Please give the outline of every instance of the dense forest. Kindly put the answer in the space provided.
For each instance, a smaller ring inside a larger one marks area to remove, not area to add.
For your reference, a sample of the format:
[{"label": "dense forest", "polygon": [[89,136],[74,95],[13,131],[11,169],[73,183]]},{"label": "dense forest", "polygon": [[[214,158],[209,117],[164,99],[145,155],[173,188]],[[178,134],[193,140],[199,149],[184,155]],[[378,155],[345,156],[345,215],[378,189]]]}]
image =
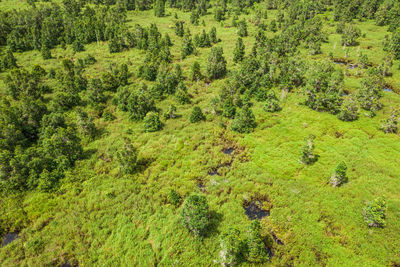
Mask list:
[{"label": "dense forest", "polygon": [[44,0],[0,0],[0,266],[396,266],[400,266],[400,41],[400,2],[396,0]]}]

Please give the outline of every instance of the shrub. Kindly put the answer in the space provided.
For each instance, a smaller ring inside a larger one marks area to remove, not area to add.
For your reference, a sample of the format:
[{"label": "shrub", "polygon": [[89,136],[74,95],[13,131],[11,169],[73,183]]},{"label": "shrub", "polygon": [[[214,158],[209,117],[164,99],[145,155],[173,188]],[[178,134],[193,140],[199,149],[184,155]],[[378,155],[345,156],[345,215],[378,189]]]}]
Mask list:
[{"label": "shrub", "polygon": [[268,260],[269,256],[266,251],[265,246],[265,245],[262,240],[260,232],[261,228],[259,220],[255,220],[251,222],[248,232],[247,237],[247,260],[252,263],[262,263]]},{"label": "shrub", "polygon": [[187,87],[185,86],[183,82],[181,82],[178,86],[178,87],[175,93],[175,96],[178,102],[179,103],[183,105],[184,104],[188,104],[192,101],[190,101],[190,97],[187,91]]},{"label": "shrub", "polygon": [[314,154],[314,143],[315,137],[314,135],[310,135],[305,141],[305,144],[302,149],[302,154],[301,159],[302,163],[307,164],[305,165],[310,165],[314,163],[318,160],[318,156]]},{"label": "shrub", "polygon": [[240,231],[234,228],[231,228],[220,236],[220,247],[221,249],[219,254],[221,266],[233,266],[239,263],[241,260],[243,249],[243,244],[242,240],[240,236]]},{"label": "shrub", "polygon": [[190,79],[193,81],[197,81],[202,79],[203,77],[202,72],[201,74],[201,69],[200,65],[196,60],[191,67]]},{"label": "shrub", "polygon": [[359,115],[359,108],[357,103],[353,98],[349,97],[350,98],[346,98],[340,108],[340,110],[337,116],[338,116],[339,119],[343,121],[354,121],[358,119]]},{"label": "shrub", "polygon": [[243,42],[242,38],[238,38],[235,48],[234,53],[233,61],[237,63],[243,61],[245,53],[245,46]]},{"label": "shrub", "polygon": [[167,112],[164,113],[164,117],[166,120],[170,119],[174,119],[178,116],[174,113],[176,113],[177,109],[174,105],[170,105]]},{"label": "shrub", "polygon": [[273,91],[272,91],[267,94],[267,98],[264,106],[264,110],[267,112],[276,112],[282,110],[282,109],[279,104],[279,101],[277,97]]},{"label": "shrub", "polygon": [[168,202],[175,206],[179,206],[181,202],[181,196],[174,190],[172,188],[168,196]]},{"label": "shrub", "polygon": [[231,127],[232,130],[241,133],[248,133],[252,132],[257,125],[255,121],[255,117],[251,109],[246,105],[236,114],[236,115]]},{"label": "shrub", "polygon": [[398,126],[400,119],[400,112],[398,109],[391,111],[391,114],[388,119],[384,120],[382,124],[381,128],[384,133],[397,133],[398,131]]},{"label": "shrub", "polygon": [[335,169],[334,173],[330,180],[330,182],[332,186],[336,187],[340,186],[348,181],[347,174],[346,176],[347,168],[346,163],[344,162],[340,162]]},{"label": "shrub", "polygon": [[182,221],[185,227],[193,234],[197,236],[203,236],[205,235],[210,224],[209,211],[209,207],[206,199],[204,196],[194,195],[190,195],[186,200],[183,207],[181,214]]},{"label": "shrub", "polygon": [[146,133],[147,132],[155,132],[160,130],[164,127],[163,126],[158,113],[153,112],[149,112],[146,116],[144,120],[145,125],[144,125]]},{"label": "shrub", "polygon": [[116,155],[121,169],[123,173],[128,174],[132,174],[135,172],[137,165],[137,150],[131,143],[126,140],[125,141],[124,148],[117,152]]},{"label": "shrub", "polygon": [[342,37],[342,45],[349,46],[353,46],[358,44],[357,39],[361,36],[361,32],[360,29],[350,24],[344,27]]},{"label": "shrub", "polygon": [[244,19],[240,21],[239,21],[237,25],[238,29],[238,35],[241,37],[247,37],[248,35],[247,24],[245,20]]},{"label": "shrub", "polygon": [[366,207],[364,209],[364,214],[365,220],[368,226],[371,227],[384,227],[386,223],[385,221],[387,208],[386,205],[386,201],[382,198],[378,197],[378,198],[371,202],[367,203]]},{"label": "shrub", "polygon": [[190,122],[192,123],[196,123],[206,119],[200,107],[196,106],[192,109],[192,111],[190,117]]}]

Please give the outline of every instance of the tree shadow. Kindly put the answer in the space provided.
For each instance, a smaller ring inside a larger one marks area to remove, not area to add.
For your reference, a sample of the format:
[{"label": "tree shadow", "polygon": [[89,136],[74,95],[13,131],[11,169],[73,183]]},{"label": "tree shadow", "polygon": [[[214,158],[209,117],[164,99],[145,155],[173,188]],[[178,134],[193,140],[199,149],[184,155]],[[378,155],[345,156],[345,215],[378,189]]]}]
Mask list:
[{"label": "tree shadow", "polygon": [[219,232],[218,228],[223,218],[223,214],[215,211],[210,211],[209,213],[210,219],[210,223],[208,227],[208,230],[205,236],[203,237],[210,237],[214,235],[219,234]]}]

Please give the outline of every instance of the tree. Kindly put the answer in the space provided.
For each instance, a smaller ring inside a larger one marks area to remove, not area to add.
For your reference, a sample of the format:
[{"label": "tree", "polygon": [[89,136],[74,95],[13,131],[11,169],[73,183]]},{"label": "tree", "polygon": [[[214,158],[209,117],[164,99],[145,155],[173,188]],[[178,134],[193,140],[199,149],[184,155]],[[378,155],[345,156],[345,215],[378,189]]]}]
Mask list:
[{"label": "tree", "polygon": [[239,37],[236,43],[236,45],[235,47],[233,61],[236,63],[243,61],[245,53],[245,46],[243,42],[242,38]]},{"label": "tree", "polygon": [[42,57],[44,60],[51,59],[52,55],[51,57],[51,53],[50,48],[46,45],[42,45],[41,52]]},{"label": "tree", "polygon": [[227,70],[226,69],[226,65],[227,63],[223,55],[223,51],[222,47],[213,47],[210,54],[208,58],[207,73],[208,77],[211,79],[216,79],[223,78],[226,74]]},{"label": "tree", "polygon": [[80,109],[78,109],[77,112],[77,123],[78,129],[80,133],[82,136],[86,136],[90,139],[94,138],[96,133],[96,128],[92,118],[90,117],[89,116],[87,113]]},{"label": "tree", "polygon": [[161,17],[165,16],[165,0],[155,0],[154,5],[154,13],[156,17]]},{"label": "tree", "polygon": [[181,214],[182,221],[184,226],[193,234],[197,236],[204,236],[207,232],[207,230],[210,224],[209,207],[206,199],[204,196],[194,195],[190,195],[186,200],[183,207]]},{"label": "tree", "polygon": [[384,80],[382,76],[376,68],[372,68],[368,70],[367,75],[361,82],[361,87],[359,90],[357,97],[359,101],[362,108],[370,112],[370,116],[375,116],[375,112],[383,107],[380,101],[382,96],[382,92],[384,85]]},{"label": "tree", "polygon": [[190,117],[190,122],[192,123],[196,123],[205,120],[205,117],[200,107],[196,106],[194,107],[193,108]]},{"label": "tree", "polygon": [[145,131],[148,132],[155,132],[161,130],[163,127],[163,125],[161,121],[158,113],[153,112],[149,112],[146,116],[144,120],[145,124]]},{"label": "tree", "polygon": [[90,106],[97,106],[102,103],[105,103],[107,98],[106,97],[104,94],[104,88],[102,83],[100,79],[96,78],[93,78],[89,83],[88,89],[87,92],[87,98]]},{"label": "tree", "polygon": [[238,28],[238,35],[241,37],[247,37],[248,35],[247,24],[245,20],[244,19],[240,21],[239,21],[237,26]]},{"label": "tree", "polygon": [[119,163],[121,171],[125,174],[132,174],[136,171],[137,165],[137,149],[127,140],[125,140],[124,146],[121,150],[116,153],[117,159]]},{"label": "tree", "polygon": [[276,21],[277,20],[273,19],[270,24],[269,27],[270,31],[275,32],[273,33],[277,32],[277,28]]},{"label": "tree", "polygon": [[12,49],[7,49],[5,54],[0,62],[0,72],[2,68],[3,69],[10,69],[17,68],[17,63],[16,59],[13,54],[11,50]]},{"label": "tree", "polygon": [[398,127],[400,120],[400,111],[397,109],[393,109],[395,110],[392,110],[391,114],[388,119],[384,120],[382,123],[381,128],[383,132],[387,134],[392,133],[397,133],[398,131]]},{"label": "tree", "polygon": [[177,109],[174,105],[170,105],[168,108],[167,112],[164,113],[164,117],[166,120],[171,119],[175,119],[177,117],[176,113]]},{"label": "tree", "polygon": [[345,99],[340,108],[340,110],[337,116],[338,116],[339,119],[343,121],[354,121],[358,119],[359,115],[359,110],[358,103],[351,97],[349,97]]},{"label": "tree", "polygon": [[394,55],[395,59],[398,60],[400,59],[400,26],[392,35],[391,39],[390,40],[390,50]]},{"label": "tree", "polygon": [[252,263],[262,263],[268,260],[270,258],[269,257],[266,251],[264,242],[262,240],[261,233],[260,235],[261,226],[259,221],[257,220],[253,220],[250,225],[247,235],[247,242],[246,240],[248,254],[247,252],[247,260]]},{"label": "tree", "polygon": [[342,45],[347,46],[353,46],[358,44],[357,39],[361,36],[361,32],[360,29],[350,24],[349,24],[347,25],[346,25],[343,31],[342,38]]},{"label": "tree", "polygon": [[243,249],[243,242],[240,236],[240,231],[234,228],[229,228],[226,232],[221,235],[220,240],[220,251],[219,255],[222,266],[234,266],[240,262],[241,260]]},{"label": "tree", "polygon": [[84,51],[84,46],[81,40],[80,39],[76,39],[73,43],[73,50],[75,53],[79,52]]},{"label": "tree", "polygon": [[251,109],[246,105],[236,114],[234,121],[232,122],[231,129],[234,131],[241,133],[248,133],[252,132],[257,125],[255,121],[255,117]]},{"label": "tree", "polygon": [[364,217],[366,222],[369,227],[381,227],[383,228],[386,224],[385,220],[386,216],[386,212],[387,208],[385,199],[379,197],[374,200],[374,201],[367,203],[367,204],[364,209]]},{"label": "tree", "polygon": [[348,181],[348,178],[346,173],[347,171],[347,167],[346,163],[342,161],[342,162],[339,163],[335,169],[334,173],[330,179],[330,184],[335,187],[339,187],[340,186]]},{"label": "tree", "polygon": [[202,79],[203,79],[203,74],[202,76],[200,64],[196,61],[192,64],[190,75],[190,79],[193,81],[198,81]]},{"label": "tree", "polygon": [[183,37],[185,32],[184,30],[184,26],[183,28],[184,22],[182,21],[176,21],[175,24],[175,32],[177,36],[182,37]]},{"label": "tree", "polygon": [[198,26],[199,25],[199,21],[200,17],[199,12],[197,10],[193,10],[191,13],[190,20],[191,24],[196,25],[194,26]]},{"label": "tree", "polygon": [[301,162],[307,165],[310,165],[314,163],[318,160],[318,156],[314,153],[314,143],[315,137],[314,135],[310,135],[306,140],[305,138],[305,143],[302,149]]},{"label": "tree", "polygon": [[219,42],[220,41],[217,37],[216,27],[212,27],[210,31],[209,36],[211,43],[214,43],[215,44]]},{"label": "tree", "polygon": [[193,45],[192,39],[190,35],[190,32],[187,31],[185,34],[183,39],[181,51],[182,59],[184,59],[188,56],[194,53],[195,49]]},{"label": "tree", "polygon": [[267,112],[276,112],[282,110],[282,109],[279,104],[279,101],[276,95],[273,91],[272,91],[267,94],[267,96],[266,101],[264,106],[264,110]]},{"label": "tree", "polygon": [[175,96],[178,102],[183,105],[186,104],[190,104],[191,100],[190,101],[190,97],[187,91],[188,90],[184,83],[182,82],[180,82],[175,93]]}]

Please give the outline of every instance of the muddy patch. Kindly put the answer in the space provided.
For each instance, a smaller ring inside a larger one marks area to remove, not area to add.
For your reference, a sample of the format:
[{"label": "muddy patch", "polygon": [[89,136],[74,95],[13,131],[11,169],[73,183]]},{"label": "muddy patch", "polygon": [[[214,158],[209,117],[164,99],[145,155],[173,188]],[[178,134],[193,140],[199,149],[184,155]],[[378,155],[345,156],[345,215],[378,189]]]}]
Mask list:
[{"label": "muddy patch", "polygon": [[235,150],[235,149],[231,147],[232,148],[224,148],[222,151],[223,153],[227,155],[231,155]]},{"label": "muddy patch", "polygon": [[1,246],[3,247],[11,243],[17,239],[19,238],[18,233],[16,233],[12,232],[14,233],[9,233],[5,235],[2,241],[2,242]]},{"label": "muddy patch", "polygon": [[263,204],[261,201],[257,200],[256,201],[244,202],[243,206],[246,215],[250,220],[261,219],[270,215],[270,214],[269,210],[267,210],[263,209]]}]

